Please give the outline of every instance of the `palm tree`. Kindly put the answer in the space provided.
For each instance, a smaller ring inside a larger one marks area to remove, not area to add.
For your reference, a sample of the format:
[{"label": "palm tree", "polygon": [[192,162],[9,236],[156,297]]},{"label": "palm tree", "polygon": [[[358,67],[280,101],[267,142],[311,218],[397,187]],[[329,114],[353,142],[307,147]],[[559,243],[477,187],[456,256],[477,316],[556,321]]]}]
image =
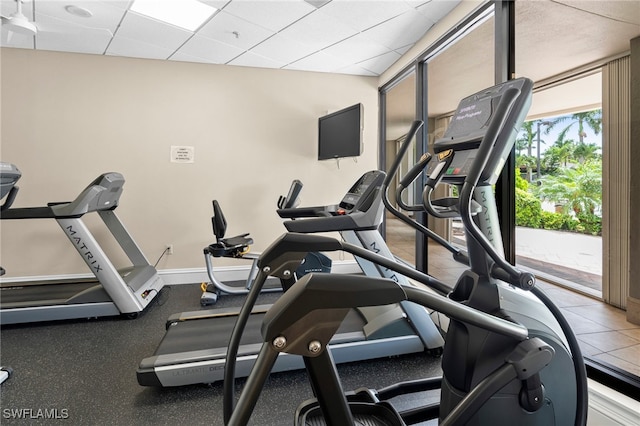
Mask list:
[{"label": "palm tree", "polygon": [[576,124],[578,125],[578,143],[583,144],[586,136],[585,125],[592,129],[597,136],[602,130],[602,109],[576,113],[569,116],[562,116],[552,120],[550,120],[551,125],[547,128],[547,132],[556,125],[567,121],[571,121],[563,130],[563,132],[568,130]]},{"label": "palm tree", "polygon": [[565,127],[558,135],[557,139],[553,144],[544,154],[544,163],[548,169],[556,170],[561,166],[567,167],[569,161],[573,159],[573,155],[575,150],[575,141],[571,139],[565,139],[569,129]]},{"label": "palm tree", "polygon": [[543,178],[542,185],[534,188],[536,195],[541,198],[557,205],[562,205],[567,214],[570,209],[577,215],[584,213],[594,214],[595,211],[601,209],[602,199],[602,178],[601,163],[594,161],[589,161],[579,165],[575,168],[563,168],[559,170],[557,175],[550,175]]},{"label": "palm tree", "polygon": [[536,159],[534,156],[526,155],[517,155],[516,158],[516,167],[521,171],[524,167],[526,170],[526,176],[525,180],[528,182],[532,182],[532,172],[533,168],[536,164]]},{"label": "palm tree", "polygon": [[597,144],[593,143],[585,144],[587,143],[583,143],[576,146],[573,151],[573,157],[580,163],[585,163],[585,161],[593,159],[600,159],[598,152],[600,148]]},{"label": "palm tree", "polygon": [[[516,159],[522,166],[526,166],[526,180],[531,183],[532,175],[532,168],[535,163],[535,158],[533,163],[529,162],[532,157],[532,147],[536,137],[536,131],[534,127],[535,121],[527,121],[522,124],[519,135],[515,142],[518,153],[518,157],[520,160]],[[526,148],[527,150],[526,158],[520,154],[520,151]]]}]

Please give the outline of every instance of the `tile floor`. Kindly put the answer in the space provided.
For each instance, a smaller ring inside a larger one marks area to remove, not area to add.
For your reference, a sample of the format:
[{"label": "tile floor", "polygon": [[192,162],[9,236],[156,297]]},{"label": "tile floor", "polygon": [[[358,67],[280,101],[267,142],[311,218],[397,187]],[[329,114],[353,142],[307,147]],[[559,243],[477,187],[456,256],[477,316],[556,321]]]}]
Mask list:
[{"label": "tile floor", "polygon": [[[580,343],[584,355],[622,369],[640,377],[640,326],[627,321],[625,311],[606,304],[598,299],[538,279],[537,285],[547,293],[560,308],[573,329]],[[413,261],[415,252],[414,231],[397,219],[391,218],[387,222],[387,242],[392,252],[403,259]],[[436,243],[430,242],[429,249],[429,273],[448,283],[454,283],[465,266],[454,261],[449,252]]]}]

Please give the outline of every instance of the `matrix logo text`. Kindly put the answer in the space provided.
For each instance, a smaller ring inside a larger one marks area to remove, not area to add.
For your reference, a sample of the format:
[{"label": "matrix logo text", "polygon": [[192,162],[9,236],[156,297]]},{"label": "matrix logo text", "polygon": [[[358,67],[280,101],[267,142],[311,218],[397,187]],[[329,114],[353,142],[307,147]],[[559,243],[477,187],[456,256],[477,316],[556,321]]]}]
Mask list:
[{"label": "matrix logo text", "polygon": [[25,408],[11,409],[7,408],[2,410],[2,417],[6,419],[30,419],[28,420],[37,419],[68,419],[69,417],[68,409],[39,409]]}]

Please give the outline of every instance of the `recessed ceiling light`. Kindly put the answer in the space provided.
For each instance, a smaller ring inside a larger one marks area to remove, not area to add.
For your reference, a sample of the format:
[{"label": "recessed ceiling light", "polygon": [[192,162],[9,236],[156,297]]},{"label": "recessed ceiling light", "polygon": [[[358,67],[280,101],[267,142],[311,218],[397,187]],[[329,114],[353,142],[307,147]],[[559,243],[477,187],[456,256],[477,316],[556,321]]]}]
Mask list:
[{"label": "recessed ceiling light", "polygon": [[68,5],[64,7],[66,8],[65,9],[68,13],[78,17],[89,18],[93,16],[92,12],[89,10],[85,8],[79,6],[73,5]]},{"label": "recessed ceiling light", "polygon": [[163,22],[171,24],[190,31],[194,31],[198,28],[214,14],[217,9],[196,0],[135,0],[131,6],[130,10]]}]

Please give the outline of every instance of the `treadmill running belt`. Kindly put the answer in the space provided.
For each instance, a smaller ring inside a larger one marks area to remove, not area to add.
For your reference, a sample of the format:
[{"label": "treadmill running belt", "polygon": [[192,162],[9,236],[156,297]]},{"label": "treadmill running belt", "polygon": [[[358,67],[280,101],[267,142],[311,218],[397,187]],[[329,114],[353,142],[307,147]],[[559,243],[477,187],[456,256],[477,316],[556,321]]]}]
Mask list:
[{"label": "treadmill running belt", "polygon": [[[226,348],[233,328],[237,318],[236,316],[227,316],[178,322],[170,326],[154,355],[164,355],[217,348]],[[254,344],[262,342],[261,327],[264,313],[256,313],[249,316],[246,328],[241,340],[241,345]],[[362,318],[355,310],[351,310],[341,325],[336,335],[339,339],[340,333],[361,332],[364,323]]]},{"label": "treadmill running belt", "polygon": [[[14,307],[34,306],[38,306],[51,304],[51,301],[62,301],[62,303],[81,292],[93,287],[101,287],[97,281],[86,281],[88,282],[43,284],[45,285],[26,285],[22,286],[16,285],[12,287],[6,287],[0,290],[0,296],[2,303],[2,308],[6,309]],[[110,301],[105,292],[104,300],[96,300],[99,301]]]},{"label": "treadmill running belt", "polygon": [[[165,336],[156,351],[154,355],[164,355],[176,353],[226,347],[237,318],[236,316],[231,316],[227,317],[219,317],[179,322],[169,327]],[[241,344],[261,342],[262,338],[260,330],[264,314],[252,314],[248,320],[246,330],[242,337]]]}]

